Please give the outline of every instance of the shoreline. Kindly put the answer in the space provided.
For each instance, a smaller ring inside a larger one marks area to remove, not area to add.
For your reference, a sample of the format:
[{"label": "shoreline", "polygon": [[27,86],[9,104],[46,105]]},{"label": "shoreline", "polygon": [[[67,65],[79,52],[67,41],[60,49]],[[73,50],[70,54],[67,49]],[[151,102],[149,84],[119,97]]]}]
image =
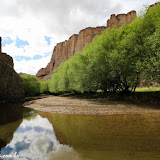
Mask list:
[{"label": "shoreline", "polygon": [[160,109],[151,108],[145,107],[141,107],[140,105],[121,103],[123,102],[117,102],[107,101],[107,104],[102,104],[86,99],[81,99],[68,97],[56,96],[46,96],[46,97],[42,99],[32,100],[24,103],[24,107],[30,108],[41,111],[46,112],[56,113],[67,114],[72,114],[91,115],[114,115],[121,114],[119,115],[126,114],[145,114],[160,113]]}]

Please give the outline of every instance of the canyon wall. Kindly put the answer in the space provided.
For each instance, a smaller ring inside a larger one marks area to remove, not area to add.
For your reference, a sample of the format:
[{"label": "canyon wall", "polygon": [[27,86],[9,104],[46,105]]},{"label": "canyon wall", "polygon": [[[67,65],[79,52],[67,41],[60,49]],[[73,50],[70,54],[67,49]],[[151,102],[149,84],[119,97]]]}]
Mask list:
[{"label": "canyon wall", "polygon": [[125,24],[130,24],[137,16],[136,15],[136,11],[132,11],[130,12],[126,13],[128,14],[117,14],[119,15],[112,14],[110,18],[107,22],[107,27],[113,27],[114,25],[118,25],[120,27]]},{"label": "canyon wall", "polygon": [[107,22],[107,27],[97,27],[95,28],[89,27],[80,31],[79,34],[75,34],[70,37],[69,40],[63,41],[65,42],[58,43],[55,47],[50,61],[46,67],[47,68],[41,68],[36,75],[40,80],[40,81],[44,81],[49,79],[51,77],[52,71],[56,68],[63,62],[67,60],[72,56],[78,51],[82,51],[84,47],[87,43],[91,43],[95,36],[100,35],[102,31],[103,31],[107,28],[111,27],[115,25],[119,25],[117,26],[120,27],[124,24],[128,24],[132,22],[136,17],[136,11],[132,11],[126,14],[118,14],[117,16],[113,14]]},{"label": "canyon wall", "polygon": [[[0,52],[0,85],[0,102],[8,101],[12,101],[19,100],[24,98],[24,94],[22,86],[22,81],[20,77],[15,71],[13,68],[13,66],[14,66],[12,57],[11,57],[4,53]],[[1,47],[0,45],[0,49],[1,51]]]},{"label": "canyon wall", "polygon": [[13,68],[14,68],[13,58],[5,53],[2,53],[2,57],[5,62]]}]

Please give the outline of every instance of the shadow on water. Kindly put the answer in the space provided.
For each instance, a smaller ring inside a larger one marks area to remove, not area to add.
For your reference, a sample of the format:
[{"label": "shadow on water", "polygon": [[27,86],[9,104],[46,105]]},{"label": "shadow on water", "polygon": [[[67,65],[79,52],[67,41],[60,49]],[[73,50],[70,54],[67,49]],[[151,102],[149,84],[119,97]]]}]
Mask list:
[{"label": "shadow on water", "polygon": [[7,103],[9,104],[0,104],[0,148],[4,147],[7,144],[12,140],[13,136],[14,133],[22,121],[23,117],[23,110],[22,103],[15,103],[11,104]]}]

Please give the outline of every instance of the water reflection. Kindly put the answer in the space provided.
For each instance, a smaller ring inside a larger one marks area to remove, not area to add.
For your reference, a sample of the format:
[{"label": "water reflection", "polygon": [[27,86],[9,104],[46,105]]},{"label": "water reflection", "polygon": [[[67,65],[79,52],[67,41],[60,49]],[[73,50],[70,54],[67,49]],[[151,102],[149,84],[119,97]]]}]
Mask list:
[{"label": "water reflection", "polygon": [[15,121],[19,120],[23,118],[23,110],[24,108],[22,107],[22,103],[14,103],[12,104],[0,104],[0,125],[2,125]]},{"label": "water reflection", "polygon": [[13,155],[17,153],[19,157],[11,159],[16,160],[63,160],[61,159],[70,160],[124,160],[160,160],[160,114],[128,115],[111,115],[113,116],[105,115],[94,116],[88,115],[78,115],[56,114],[37,111],[26,108],[23,109],[20,104],[15,107],[13,104],[0,109],[0,139],[1,155]]},{"label": "water reflection", "polygon": [[[60,144],[55,135],[52,125],[48,120],[47,118],[43,118],[35,112],[34,111],[29,109],[25,109],[23,113],[24,118],[23,121],[19,121],[22,123],[18,123],[19,127],[18,127],[15,132],[15,128],[12,133],[8,128],[4,128],[4,125],[1,125],[2,130],[6,130],[12,134],[12,138],[2,146],[6,145],[7,146],[1,148],[1,155],[15,155],[15,152],[19,156],[11,159],[18,159],[25,160],[29,159],[34,160],[48,160],[53,159],[60,160],[64,158],[64,156],[66,160],[78,160],[79,158],[78,154],[70,147],[66,145]],[[11,126],[17,122],[13,122],[6,125]],[[2,138],[1,134],[0,137]]]},{"label": "water reflection", "polygon": [[23,115],[22,117],[23,112],[23,108],[21,103],[17,103],[19,104],[0,104],[0,148],[5,146],[6,145],[12,140],[13,136],[13,134],[22,121]]},{"label": "water reflection", "polygon": [[117,160],[159,160],[160,158],[160,115],[158,114],[131,115],[104,115],[98,116],[94,115],[78,115],[56,114],[51,113],[37,112],[43,117],[47,117],[51,124],[52,124],[56,134],[56,136],[60,143],[65,144],[71,146],[80,154],[82,159],[88,158],[90,159],[97,160],[101,159],[102,160],[110,159]]}]

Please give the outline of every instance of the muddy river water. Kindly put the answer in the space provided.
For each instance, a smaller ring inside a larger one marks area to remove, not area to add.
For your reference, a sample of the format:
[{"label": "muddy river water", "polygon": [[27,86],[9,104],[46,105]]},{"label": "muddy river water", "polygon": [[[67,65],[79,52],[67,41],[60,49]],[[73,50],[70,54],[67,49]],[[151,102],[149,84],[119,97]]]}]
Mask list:
[{"label": "muddy river water", "polygon": [[76,115],[51,113],[33,110],[28,108],[24,108],[20,102],[15,104],[0,104],[0,159],[11,160],[160,160],[160,114],[156,113],[148,114],[135,114],[113,115]]}]

